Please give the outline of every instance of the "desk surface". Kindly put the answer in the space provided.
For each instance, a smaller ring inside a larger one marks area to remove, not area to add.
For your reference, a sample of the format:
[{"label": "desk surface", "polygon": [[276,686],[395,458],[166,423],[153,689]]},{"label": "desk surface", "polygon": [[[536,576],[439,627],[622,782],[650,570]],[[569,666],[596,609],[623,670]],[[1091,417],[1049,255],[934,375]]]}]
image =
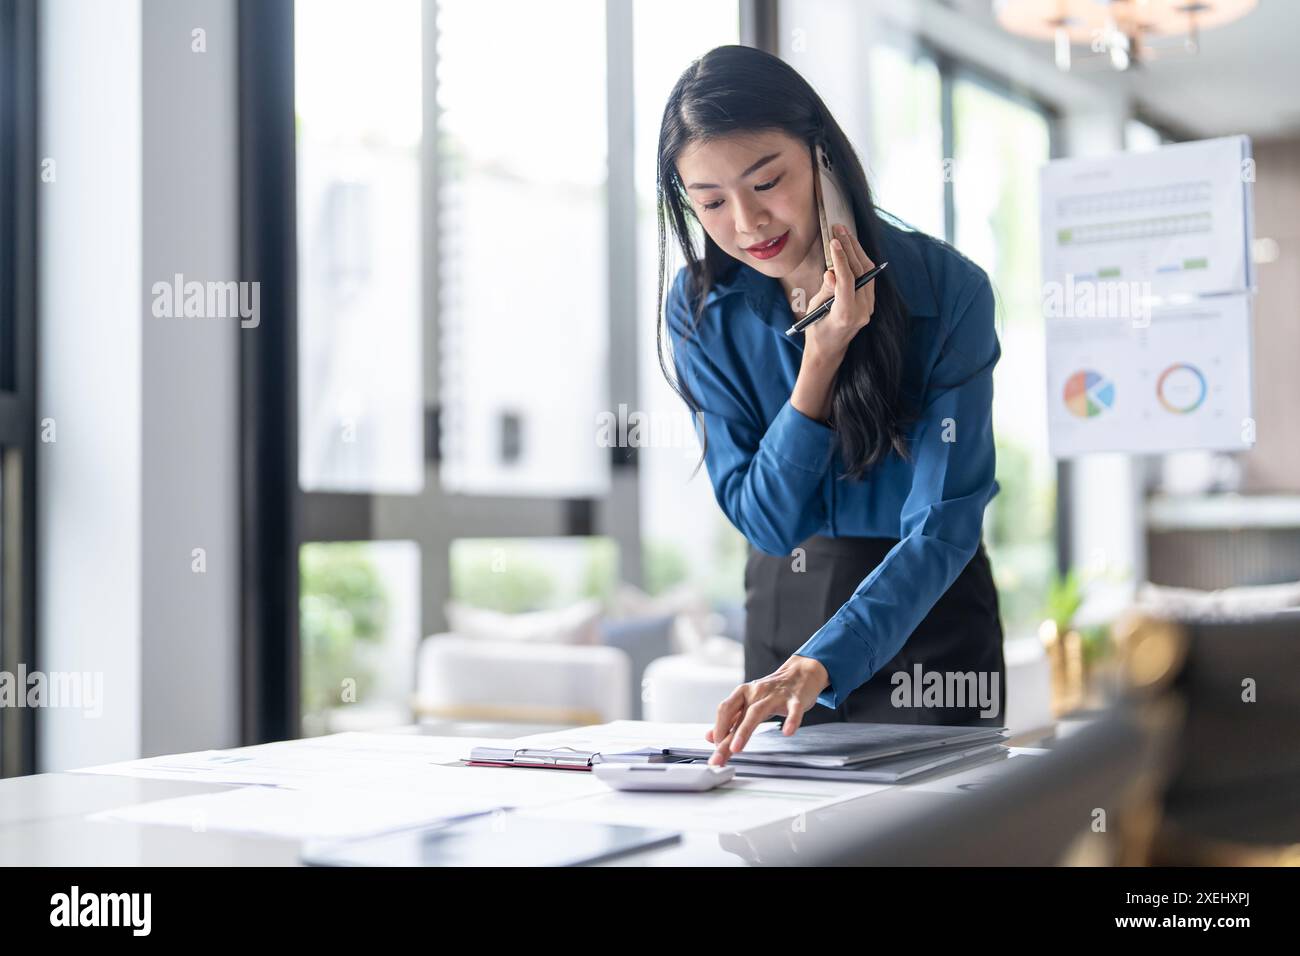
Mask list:
[{"label": "desk surface", "polygon": [[[87,814],[145,802],[230,789],[220,785],[63,772],[0,780],[0,866],[207,866],[240,865],[290,866],[299,865],[300,841],[214,832],[196,832],[180,827],[86,820]],[[789,819],[731,834],[684,832],[676,845],[629,855],[608,864],[661,866],[796,865],[815,855],[820,846],[842,841],[843,835],[887,826],[961,795],[900,785],[812,811],[805,816],[796,841]],[[1051,733],[1040,739],[1012,741],[1022,746],[1051,746]],[[484,733],[481,725],[465,725],[467,737]],[[448,736],[445,724],[431,731]]]}]

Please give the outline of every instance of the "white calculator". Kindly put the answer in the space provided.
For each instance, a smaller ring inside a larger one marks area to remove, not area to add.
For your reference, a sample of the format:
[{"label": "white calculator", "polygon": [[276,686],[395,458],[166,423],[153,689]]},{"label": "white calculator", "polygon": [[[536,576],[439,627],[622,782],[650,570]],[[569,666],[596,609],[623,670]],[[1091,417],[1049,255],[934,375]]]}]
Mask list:
[{"label": "white calculator", "polygon": [[666,791],[705,791],[730,781],[735,775],[735,767],[730,765],[719,767],[701,763],[598,763],[592,768],[597,777],[614,789],[623,790]]}]

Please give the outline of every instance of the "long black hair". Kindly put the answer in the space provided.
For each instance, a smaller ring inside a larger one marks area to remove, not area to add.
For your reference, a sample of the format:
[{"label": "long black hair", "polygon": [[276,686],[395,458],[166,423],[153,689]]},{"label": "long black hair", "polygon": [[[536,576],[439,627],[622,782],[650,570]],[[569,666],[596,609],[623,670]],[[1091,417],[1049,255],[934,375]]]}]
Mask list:
[{"label": "long black hair", "polygon": [[[710,288],[740,263],[717,246],[703,229],[704,253],[702,261],[695,254],[687,216],[699,222],[677,170],[677,160],[687,145],[733,134],[778,129],[809,145],[822,143],[852,205],[859,241],[872,261],[882,262],[881,226],[863,168],[852,145],[812,86],[794,69],[778,57],[750,47],[729,45],[715,48],[690,64],[673,88],[664,111],[658,144],[657,213],[659,255],[657,349],[663,375],[699,419],[700,406],[684,383],[678,381],[665,354],[666,244],[669,224],[685,257],[694,309],[693,331]],[[871,322],[854,337],[837,373],[832,394],[832,417],[847,478],[861,478],[892,449],[907,457],[902,376],[906,313],[902,300],[887,271],[875,280],[875,306]]]}]

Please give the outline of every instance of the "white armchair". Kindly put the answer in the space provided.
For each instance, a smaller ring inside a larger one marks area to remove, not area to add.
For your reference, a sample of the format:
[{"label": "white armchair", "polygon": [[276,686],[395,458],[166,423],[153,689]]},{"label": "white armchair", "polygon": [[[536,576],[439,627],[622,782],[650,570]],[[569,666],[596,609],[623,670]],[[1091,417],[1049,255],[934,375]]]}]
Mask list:
[{"label": "white armchair", "polygon": [[630,689],[631,665],[627,652],[615,647],[471,638],[445,633],[427,636],[420,645],[417,666],[416,712],[421,716],[470,720],[482,719],[587,725],[631,717]]},{"label": "white armchair", "polygon": [[648,665],[643,676],[642,706],[645,720],[657,722],[710,722],[714,720],[718,704],[744,680],[743,646],[722,636],[707,639],[697,651],[661,657]]}]

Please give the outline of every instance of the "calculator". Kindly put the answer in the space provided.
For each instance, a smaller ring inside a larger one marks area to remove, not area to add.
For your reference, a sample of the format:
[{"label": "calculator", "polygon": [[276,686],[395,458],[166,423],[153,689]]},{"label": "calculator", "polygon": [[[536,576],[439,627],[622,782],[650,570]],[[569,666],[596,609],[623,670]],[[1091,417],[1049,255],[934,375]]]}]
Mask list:
[{"label": "calculator", "polygon": [[641,764],[598,763],[592,768],[596,776],[612,788],[620,790],[665,791],[706,791],[728,782],[735,776],[736,768],[732,766],[712,766],[702,763],[655,763]]}]

